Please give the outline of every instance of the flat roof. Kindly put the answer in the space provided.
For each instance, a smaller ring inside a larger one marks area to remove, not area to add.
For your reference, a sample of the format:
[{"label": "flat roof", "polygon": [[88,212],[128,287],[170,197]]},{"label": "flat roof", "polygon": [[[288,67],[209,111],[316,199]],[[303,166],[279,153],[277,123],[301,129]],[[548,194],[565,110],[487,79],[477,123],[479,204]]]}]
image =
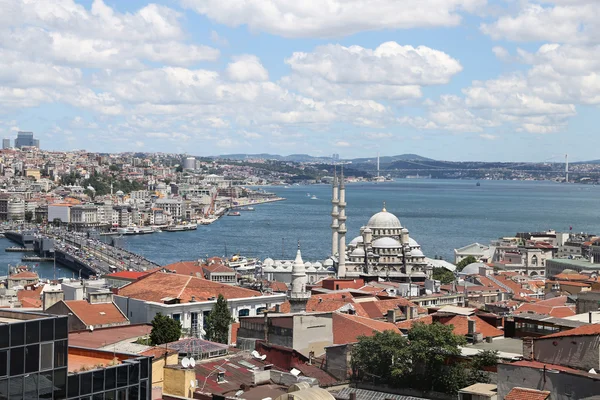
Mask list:
[{"label": "flat roof", "polygon": [[548,259],[545,263],[560,264],[570,266],[575,266],[583,269],[594,270],[600,270],[600,264],[591,263],[589,260],[564,259]]},{"label": "flat roof", "polygon": [[8,324],[24,322],[31,320],[41,319],[56,318],[61,316],[52,315],[39,312],[26,311],[22,311],[17,309],[0,309],[0,324]]},{"label": "flat roof", "polygon": [[495,338],[491,343],[485,342],[481,342],[476,344],[465,346],[465,347],[478,349],[485,350],[496,350],[500,352],[510,353],[522,355],[522,340],[517,338]]},{"label": "flat roof", "polygon": [[96,329],[92,332],[85,330],[86,331],[73,332],[69,333],[69,344],[72,346],[78,346],[90,348],[101,348],[113,344],[129,340],[133,341],[136,339],[150,334],[152,326],[148,324],[139,324],[135,325],[130,325]]}]

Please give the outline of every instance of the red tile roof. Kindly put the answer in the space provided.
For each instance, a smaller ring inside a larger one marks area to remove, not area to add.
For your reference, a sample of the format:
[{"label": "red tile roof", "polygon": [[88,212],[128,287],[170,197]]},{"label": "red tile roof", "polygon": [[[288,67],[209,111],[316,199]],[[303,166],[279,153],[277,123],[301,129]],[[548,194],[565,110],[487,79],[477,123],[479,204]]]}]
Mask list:
[{"label": "red tile roof", "polygon": [[10,279],[16,279],[14,280],[23,279],[39,279],[38,273],[29,271],[24,271],[14,274],[10,275]]},{"label": "red tile roof", "polygon": [[600,324],[588,324],[590,325],[585,325],[572,329],[552,334],[541,337],[545,339],[548,338],[562,337],[579,336],[589,336],[600,335]]},{"label": "red tile roof", "polygon": [[147,273],[148,272],[127,271],[120,271],[118,272],[112,273],[105,276],[105,277],[112,278],[119,278],[131,280],[136,280],[146,275]]},{"label": "red tile roof", "polygon": [[[354,299],[349,292],[336,292],[332,293],[314,295],[308,299],[306,310],[308,312],[330,312],[339,310],[340,308],[349,304],[354,304]],[[290,303],[287,301],[280,305],[280,311],[286,313],[291,311]],[[356,308],[357,314],[364,316],[367,316],[362,309]]]},{"label": "red tile roof", "polygon": [[575,308],[574,306],[553,306],[541,305],[538,303],[534,304],[524,304],[514,310],[514,314],[529,313],[534,313],[542,315],[547,315],[558,318],[562,318],[571,316],[576,315]]},{"label": "red tile roof", "polygon": [[585,281],[589,279],[588,275],[579,274],[575,273],[560,273],[556,275],[554,275],[554,279],[561,281]]},{"label": "red tile roof", "polygon": [[496,337],[503,336],[504,332],[501,330],[496,328],[480,318],[474,315],[470,316],[465,316],[458,315],[443,324],[446,325],[454,325],[453,333],[457,335],[461,335],[463,336],[468,334],[468,320],[475,321],[475,331],[482,334],[484,338],[492,337]]},{"label": "red tile roof", "polygon": [[63,301],[66,306],[71,310],[73,314],[83,322],[87,326],[92,326],[96,327],[114,325],[120,325],[129,324],[129,320],[125,317],[114,303],[99,303],[91,304],[87,301],[83,300],[72,300],[70,301]]},{"label": "red tile roof", "polygon": [[204,271],[212,273],[235,273],[235,270],[222,264],[214,263],[213,264],[207,265],[203,265],[202,267]]},{"label": "red tile roof", "polygon": [[[370,318],[382,318],[388,315],[387,314],[388,310],[396,309],[399,311],[399,306],[417,307],[415,304],[404,298],[398,297],[398,298],[376,301],[371,301],[359,302],[355,304],[355,308],[357,309],[362,307],[366,315]],[[403,314],[399,312],[399,316]]]},{"label": "red tile roof", "polygon": [[393,324],[388,322],[378,321],[368,318],[336,312],[332,314],[333,336],[333,340],[334,344],[344,344],[357,342],[359,336],[372,336],[375,331],[380,332],[391,330],[397,333],[401,333],[398,327]]},{"label": "red tile roof", "polygon": [[164,266],[165,269],[180,275],[203,277],[203,271],[202,266],[199,262],[195,260],[196,261],[182,261],[174,263]]},{"label": "red tile roof", "polygon": [[196,301],[206,301],[221,294],[227,299],[231,299],[262,296],[260,292],[230,285],[214,282],[200,278],[170,273],[158,272],[119,289],[118,295],[147,301],[162,302],[164,298],[179,298],[181,303],[186,303],[190,301],[193,295]]},{"label": "red tile roof", "polygon": [[42,303],[41,296],[44,285],[33,288],[32,290],[28,290],[24,289],[17,291],[17,297],[19,301],[23,307],[34,308],[38,308],[42,307]]},{"label": "red tile roof", "polygon": [[428,325],[433,323],[433,318],[430,314],[425,316],[396,323],[396,325],[399,329],[404,330],[410,330],[412,327],[414,323],[420,322]]},{"label": "red tile roof", "polygon": [[533,389],[514,387],[504,398],[504,400],[545,400],[549,398],[551,391],[541,391]]},{"label": "red tile roof", "polygon": [[134,325],[129,325],[105,328],[96,329],[92,332],[87,331],[73,332],[69,333],[69,345],[72,346],[94,348],[100,348],[112,344],[127,340],[133,341],[139,337],[142,337],[150,334],[152,326],[148,324],[138,324]]}]

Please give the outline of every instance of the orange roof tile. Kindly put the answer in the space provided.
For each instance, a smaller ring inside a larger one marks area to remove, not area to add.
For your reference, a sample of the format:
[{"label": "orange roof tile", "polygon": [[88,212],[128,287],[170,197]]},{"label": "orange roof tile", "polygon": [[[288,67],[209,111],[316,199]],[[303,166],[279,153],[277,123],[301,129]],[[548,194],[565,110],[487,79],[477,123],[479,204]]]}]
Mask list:
[{"label": "orange roof tile", "polygon": [[197,261],[182,261],[174,263],[164,266],[165,269],[180,275],[190,276],[203,277],[203,269],[201,264]]},{"label": "orange roof tile", "polygon": [[146,275],[147,273],[148,272],[128,271],[118,271],[120,272],[111,273],[107,275],[105,275],[105,277],[112,278],[121,278],[126,279],[135,280]]},{"label": "orange roof tile", "polygon": [[118,295],[147,301],[162,302],[164,298],[179,298],[181,303],[186,303],[190,301],[193,295],[196,301],[206,301],[221,294],[227,299],[230,299],[261,296],[260,292],[231,285],[223,284],[192,276],[188,276],[170,273],[157,272],[142,279],[125,286],[119,289]]},{"label": "orange roof tile", "polygon": [[563,273],[559,273],[561,274],[554,275],[554,279],[564,281],[585,281],[590,278],[589,277],[588,275],[579,274],[575,273],[576,274]]},{"label": "orange roof tile", "polygon": [[549,398],[551,391],[541,391],[533,389],[515,387],[503,398],[506,400],[545,400]]},{"label": "orange roof tile", "polygon": [[333,340],[334,344],[344,344],[357,342],[359,336],[372,336],[375,331],[380,332],[390,330],[400,334],[400,330],[394,324],[382,321],[378,321],[368,318],[336,312],[332,314],[333,334]]},{"label": "orange roof tile", "polygon": [[588,324],[590,325],[585,325],[572,329],[552,334],[541,337],[543,338],[567,337],[572,336],[589,336],[600,335],[600,324]]},{"label": "orange roof tile", "polygon": [[534,313],[542,315],[547,315],[558,318],[562,318],[571,316],[576,315],[575,308],[574,306],[554,306],[540,305],[537,303],[535,304],[524,304],[517,308],[514,312],[515,314],[526,313]]},{"label": "orange roof tile", "polygon": [[443,324],[446,325],[454,325],[453,333],[457,335],[463,335],[463,336],[468,334],[468,320],[475,321],[475,331],[482,334],[484,338],[490,337],[494,337],[503,336],[504,332],[501,330],[496,328],[480,318],[474,315],[470,316],[465,316],[458,315]]},{"label": "orange roof tile", "polygon": [[83,300],[62,301],[85,325],[97,327],[109,325],[128,324],[129,320],[125,317],[114,303],[99,303],[91,304],[87,301]]},{"label": "orange roof tile", "polygon": [[25,271],[10,275],[10,279],[17,279],[15,280],[22,279],[39,279],[39,277],[37,273],[29,271]]},{"label": "orange roof tile", "polygon": [[400,329],[404,330],[408,330],[411,329],[414,323],[420,322],[428,325],[433,323],[433,318],[430,314],[425,316],[396,323],[396,326]]}]

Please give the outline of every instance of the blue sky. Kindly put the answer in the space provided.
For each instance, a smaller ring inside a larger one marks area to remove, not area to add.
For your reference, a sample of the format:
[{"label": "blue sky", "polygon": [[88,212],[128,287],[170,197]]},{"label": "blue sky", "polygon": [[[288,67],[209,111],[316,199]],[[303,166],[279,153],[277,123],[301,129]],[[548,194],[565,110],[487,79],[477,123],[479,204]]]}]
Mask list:
[{"label": "blue sky", "polygon": [[445,160],[562,161],[566,152],[573,161],[599,158],[594,150],[600,146],[598,107],[600,100],[600,1],[588,0],[326,0],[293,2],[284,0],[176,0],[161,2],[100,0],[76,2],[72,0],[4,0],[0,24],[0,128],[3,137],[15,137],[17,130],[34,131],[44,149],[115,152],[130,151],[158,151],[205,155],[236,153],[307,153],[320,156],[338,152],[343,158],[412,153]]}]

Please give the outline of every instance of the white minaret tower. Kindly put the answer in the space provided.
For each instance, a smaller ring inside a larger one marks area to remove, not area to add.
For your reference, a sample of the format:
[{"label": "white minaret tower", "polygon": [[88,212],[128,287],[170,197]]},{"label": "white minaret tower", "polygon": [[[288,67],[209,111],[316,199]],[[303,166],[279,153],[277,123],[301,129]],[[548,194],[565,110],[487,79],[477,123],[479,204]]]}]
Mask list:
[{"label": "white minaret tower", "polygon": [[339,239],[339,248],[338,277],[343,279],[346,275],[346,268],[345,264],[346,252],[346,217],[345,210],[346,206],[345,197],[345,185],[343,171],[343,165],[342,163],[341,172],[339,190],[339,204],[338,202],[339,214],[338,218],[339,222],[339,227],[338,231]]},{"label": "white minaret tower", "polygon": [[568,154],[566,154],[565,157],[565,182],[568,183],[569,181],[569,169]]},{"label": "white minaret tower", "polygon": [[296,257],[292,267],[292,275],[291,288],[288,294],[292,313],[306,311],[306,304],[311,295],[306,290],[307,277],[305,270],[305,266],[301,256],[300,244],[298,241],[298,248]]},{"label": "white minaret tower", "polygon": [[339,214],[338,209],[339,200],[338,195],[338,182],[336,170],[334,164],[334,175],[332,187],[332,214],[331,212],[332,220],[331,228],[332,230],[332,255],[335,256],[338,254],[338,246],[339,242],[338,231],[339,228],[338,219]]}]

